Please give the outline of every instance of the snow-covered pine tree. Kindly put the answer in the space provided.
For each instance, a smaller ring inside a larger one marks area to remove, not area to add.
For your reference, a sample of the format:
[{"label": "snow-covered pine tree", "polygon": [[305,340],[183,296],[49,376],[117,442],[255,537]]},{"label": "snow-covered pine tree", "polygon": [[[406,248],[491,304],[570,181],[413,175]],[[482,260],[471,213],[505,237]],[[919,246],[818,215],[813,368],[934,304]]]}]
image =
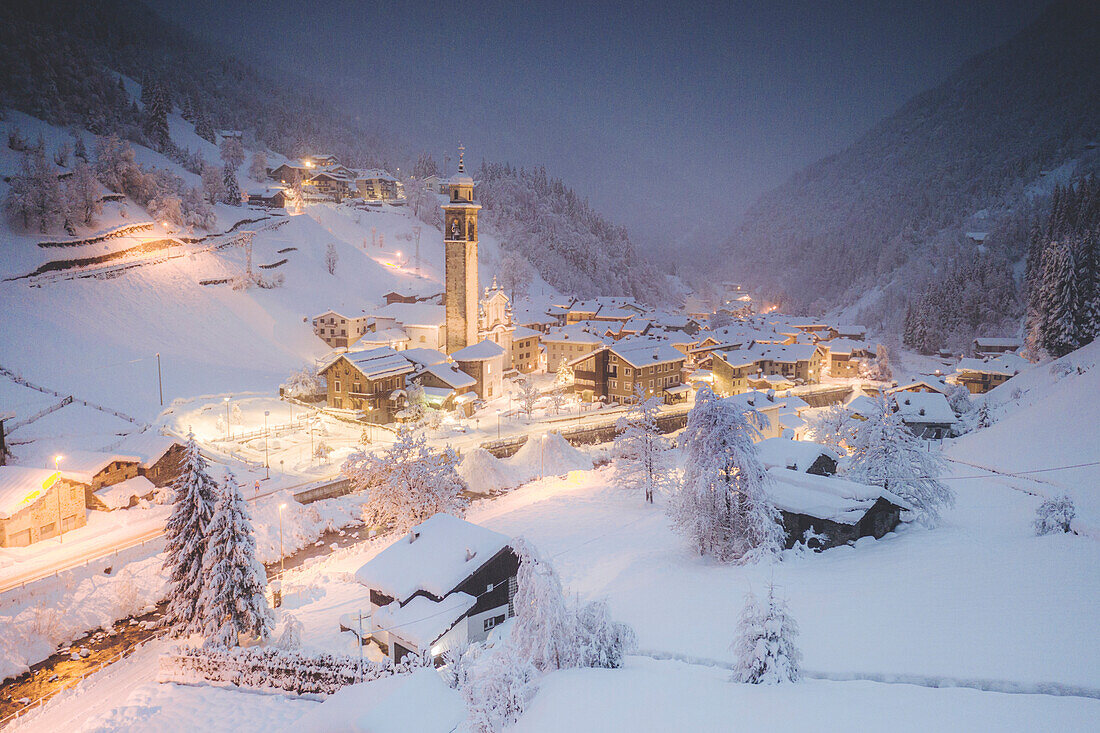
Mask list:
[{"label": "snow-covered pine tree", "polygon": [[166,85],[150,79],[142,87],[142,97],[144,105],[144,115],[143,120],[144,132],[155,149],[163,152],[170,146],[170,139],[167,116],[171,110],[171,101]]},{"label": "snow-covered pine tree", "polygon": [[208,540],[203,559],[204,588],[199,601],[204,614],[202,625],[210,646],[227,648],[237,646],[239,635],[267,639],[271,634],[275,619],[265,597],[266,575],[263,567],[256,558],[256,549],[251,518],[235,475],[227,470],[208,530]]},{"label": "snow-covered pine tree", "polygon": [[943,459],[936,454],[926,451],[921,442],[902,421],[901,416],[891,408],[885,397],[874,399],[874,407],[864,421],[859,422],[851,442],[850,457],[845,473],[848,478],[887,489],[906,501],[920,521],[927,526],[933,526],[940,518],[940,510],[954,505],[954,492],[937,479],[944,467]]},{"label": "snow-covered pine tree", "polygon": [[298,650],[302,647],[301,636],[303,628],[303,624],[292,614],[286,613],[282,632],[275,644],[277,648],[290,651]]},{"label": "snow-covered pine tree", "polygon": [[195,129],[195,133],[201,138],[213,144],[216,143],[216,135],[215,130],[208,116],[202,112],[196,112]]},{"label": "snow-covered pine tree", "polygon": [[573,385],[575,376],[573,368],[569,366],[568,361],[564,355],[558,364],[555,375],[555,385],[567,388]]},{"label": "snow-covered pine tree", "polygon": [[730,403],[716,397],[709,387],[703,386],[699,391],[681,440],[685,466],[682,480],[670,503],[670,512],[675,528],[689,539],[701,555],[709,556],[723,562],[747,563],[774,555],[782,549],[785,540],[778,513],[766,494],[767,474],[757,455],[753,440],[764,418],[754,411],[745,413]]},{"label": "snow-covered pine tree", "polygon": [[648,396],[640,382],[636,388],[635,398],[628,411],[618,422],[618,432],[614,440],[615,474],[618,481],[625,489],[642,494],[646,502],[653,503],[655,494],[671,487],[673,479],[668,440],[661,434],[657,422],[661,400],[657,394]]},{"label": "snow-covered pine tree", "polygon": [[209,527],[207,547],[202,559],[202,572],[205,582],[199,602],[204,613],[202,627],[210,646],[227,647],[237,646],[239,635],[266,638],[271,635],[275,620],[263,591],[267,583],[264,568],[256,558],[256,539],[252,533],[252,517],[241,493],[241,487],[232,471],[227,471]]},{"label": "snow-covered pine tree", "polygon": [[242,202],[241,188],[237,179],[236,169],[227,164],[224,168],[223,173],[224,197],[224,202],[229,205],[236,206],[240,206]]},{"label": "snow-covered pine tree", "polygon": [[1056,358],[1061,357],[1078,347],[1077,323],[1075,309],[1078,303],[1074,262],[1069,247],[1063,242],[1052,242],[1045,248],[1043,260],[1043,276],[1041,295],[1040,325],[1043,349]]},{"label": "snow-covered pine tree", "polygon": [[972,407],[972,400],[970,391],[963,385],[957,385],[948,393],[948,401],[953,411],[958,415],[963,415],[969,412]]},{"label": "snow-covered pine tree", "polygon": [[1071,526],[1076,514],[1074,503],[1068,495],[1044,500],[1037,510],[1034,525],[1036,535],[1040,536],[1055,533],[1068,533],[1072,531]]},{"label": "snow-covered pine tree", "polygon": [[575,666],[575,616],[569,612],[557,572],[548,561],[540,557],[534,547],[521,538],[512,543],[520,561],[517,577],[517,589],[514,599],[515,617],[508,644],[520,659],[527,660],[542,672]]},{"label": "snow-covered pine tree", "polygon": [[1094,229],[1077,237],[1073,249],[1075,268],[1075,287],[1078,303],[1075,309],[1076,319],[1075,328],[1079,345],[1090,343],[1100,335],[1100,230]]},{"label": "snow-covered pine tree", "polygon": [[800,680],[801,653],[795,645],[798,629],[797,624],[790,614],[785,602],[776,596],[774,585],[769,585],[767,598],[760,600],[750,591],[739,620],[736,637],[732,646],[736,659],[732,680],[736,682],[754,684],[777,684]]},{"label": "snow-covered pine tree", "polygon": [[334,275],[338,264],[338,254],[334,242],[329,242],[326,247],[325,256],[325,265],[326,269],[330,275]]},{"label": "snow-covered pine tree", "polygon": [[637,639],[634,630],[627,624],[612,620],[607,603],[603,601],[592,601],[577,609],[575,629],[576,637],[576,664],[581,667],[604,668],[621,668],[625,655],[636,649]]},{"label": "snow-covered pine tree", "polygon": [[204,585],[203,556],[206,550],[209,524],[214,512],[217,490],[217,486],[208,473],[206,460],[201,454],[192,432],[188,434],[181,471],[174,485],[173,509],[165,525],[165,553],[164,568],[168,577],[167,604],[162,623],[171,628],[175,635],[180,636],[201,631],[206,616],[200,599]]}]

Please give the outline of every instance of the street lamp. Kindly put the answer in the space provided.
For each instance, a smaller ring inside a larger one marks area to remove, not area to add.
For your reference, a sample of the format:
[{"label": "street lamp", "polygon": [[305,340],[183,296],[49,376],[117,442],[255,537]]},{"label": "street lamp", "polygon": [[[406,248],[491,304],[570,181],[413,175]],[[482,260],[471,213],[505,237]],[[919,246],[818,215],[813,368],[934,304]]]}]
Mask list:
[{"label": "street lamp", "polygon": [[286,503],[283,503],[278,506],[279,512],[279,525],[280,547],[280,579],[285,571],[283,544],[283,521],[282,523],[283,510],[287,507]]},{"label": "street lamp", "polygon": [[265,427],[265,480],[270,479],[269,464],[268,437],[268,417],[270,413],[269,409],[264,411]]},{"label": "street lamp", "polygon": [[[57,497],[57,507],[58,511],[57,522],[59,544],[63,543],[62,517],[61,500],[61,487],[55,483],[55,490]],[[64,457],[60,455],[56,455],[54,458],[55,473],[59,473],[59,463]]]},{"label": "street lamp", "polygon": [[223,400],[225,404],[226,416],[226,440],[230,440],[230,420],[229,403],[230,399],[227,395]]}]

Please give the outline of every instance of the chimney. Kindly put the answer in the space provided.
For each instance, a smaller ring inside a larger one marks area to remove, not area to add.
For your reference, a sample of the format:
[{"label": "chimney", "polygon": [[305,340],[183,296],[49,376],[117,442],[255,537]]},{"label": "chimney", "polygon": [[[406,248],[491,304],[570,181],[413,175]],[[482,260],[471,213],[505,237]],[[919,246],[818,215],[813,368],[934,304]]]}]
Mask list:
[{"label": "chimney", "polygon": [[468,562],[473,559],[476,555],[476,551],[470,548],[466,548],[466,556],[465,560]]},{"label": "chimney", "polygon": [[407,533],[408,541],[411,545],[419,536],[419,533],[413,530],[409,530],[408,535]]}]

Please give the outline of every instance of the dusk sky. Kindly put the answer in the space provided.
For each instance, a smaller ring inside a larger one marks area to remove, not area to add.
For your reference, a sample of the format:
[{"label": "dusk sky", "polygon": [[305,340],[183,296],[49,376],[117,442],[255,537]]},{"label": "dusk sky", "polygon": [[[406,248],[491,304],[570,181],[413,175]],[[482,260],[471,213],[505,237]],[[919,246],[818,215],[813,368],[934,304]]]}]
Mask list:
[{"label": "dusk sky", "polygon": [[440,161],[462,141],[475,163],[483,157],[523,165],[544,165],[648,246],[666,243],[667,225],[677,224],[680,242],[723,236],[754,198],[809,162],[841,149],[915,94],[943,80],[967,58],[1007,39],[1035,16],[1044,4],[1035,0],[924,1],[907,3],[845,2],[634,3],[627,5],[561,3],[536,8],[527,3],[269,2],[262,5],[203,0],[183,4],[154,0],[153,7],[199,34],[225,43],[230,51],[275,73],[291,72],[338,93],[341,104],[417,149],[430,149]]}]

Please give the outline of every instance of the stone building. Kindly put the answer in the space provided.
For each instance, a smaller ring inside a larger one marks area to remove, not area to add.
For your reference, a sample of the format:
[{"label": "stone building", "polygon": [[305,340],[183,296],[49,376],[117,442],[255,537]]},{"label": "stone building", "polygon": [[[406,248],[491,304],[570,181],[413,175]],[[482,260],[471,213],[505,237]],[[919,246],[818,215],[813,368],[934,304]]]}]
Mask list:
[{"label": "stone building", "polygon": [[366,315],[354,316],[346,316],[335,311],[329,310],[313,318],[312,322],[315,334],[333,348],[347,348],[356,342],[359,338],[370,330],[371,317]]},{"label": "stone building", "polygon": [[503,375],[507,356],[503,348],[487,339],[450,354],[460,370],[476,380],[473,390],[481,400],[491,400],[503,395]]},{"label": "stone building", "polygon": [[86,492],[89,486],[53,470],[0,465],[0,547],[20,547],[57,536],[61,533],[84,526],[86,522]]},{"label": "stone building", "polygon": [[405,400],[406,376],[414,371],[414,364],[389,347],[380,347],[361,351],[355,351],[337,356],[320,370],[320,375],[325,377],[327,385],[327,404],[330,408],[362,411],[365,421],[380,424],[392,422],[396,412],[403,408]]}]

